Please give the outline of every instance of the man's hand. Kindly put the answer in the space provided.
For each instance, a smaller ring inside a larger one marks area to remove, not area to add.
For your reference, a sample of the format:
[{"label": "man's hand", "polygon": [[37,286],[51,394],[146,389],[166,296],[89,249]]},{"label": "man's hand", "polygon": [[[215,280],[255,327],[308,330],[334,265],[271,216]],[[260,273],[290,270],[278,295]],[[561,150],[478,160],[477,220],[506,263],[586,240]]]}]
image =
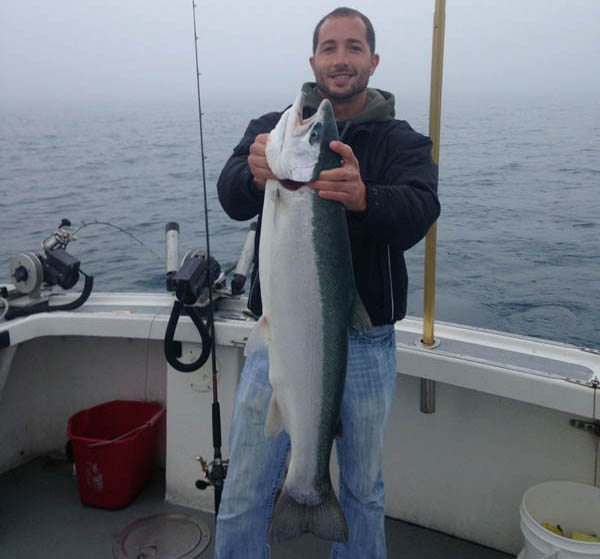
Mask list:
[{"label": "man's hand", "polygon": [[342,166],[338,168],[322,171],[317,181],[309,184],[322,198],[341,202],[348,211],[363,212],[367,210],[366,193],[366,187],[361,178],[359,164],[353,152],[351,147],[339,141],[331,141],[329,148],[342,156]]},{"label": "man's hand", "polygon": [[265,150],[269,136],[268,132],[257,136],[250,148],[250,154],[248,157],[248,162],[252,174],[254,178],[254,184],[257,189],[261,191],[265,191],[266,180],[271,179],[277,180],[277,178],[272,172],[269,166],[265,154]]}]

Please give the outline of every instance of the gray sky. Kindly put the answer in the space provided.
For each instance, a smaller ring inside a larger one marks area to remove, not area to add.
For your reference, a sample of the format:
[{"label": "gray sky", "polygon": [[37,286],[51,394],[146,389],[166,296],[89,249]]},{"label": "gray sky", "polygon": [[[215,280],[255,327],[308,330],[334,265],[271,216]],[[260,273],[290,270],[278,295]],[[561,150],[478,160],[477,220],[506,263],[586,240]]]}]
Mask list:
[{"label": "gray sky", "polygon": [[[187,100],[195,97],[193,32],[191,0],[30,0],[23,2],[4,0],[0,6],[0,106],[23,100],[32,103],[159,100]],[[587,95],[599,98],[598,73],[600,53],[600,0],[448,0],[444,85],[445,95],[462,97],[544,95],[554,96]],[[250,97],[292,100],[302,82],[312,78],[308,64],[313,27],[323,14],[340,5],[339,0],[304,0],[292,3],[279,0],[232,1],[220,0],[198,0],[197,18],[202,92],[210,100],[238,99],[242,92]],[[369,15],[376,30],[381,63],[371,83],[405,97],[421,98],[429,92],[432,18],[435,0],[372,0],[347,3]]]}]

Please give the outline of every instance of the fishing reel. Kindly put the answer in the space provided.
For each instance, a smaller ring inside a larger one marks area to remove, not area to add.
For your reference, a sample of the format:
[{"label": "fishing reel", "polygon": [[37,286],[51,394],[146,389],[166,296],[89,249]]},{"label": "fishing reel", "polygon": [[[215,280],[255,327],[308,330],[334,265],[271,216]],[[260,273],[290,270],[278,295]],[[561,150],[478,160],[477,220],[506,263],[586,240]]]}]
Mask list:
[{"label": "fishing reel", "polygon": [[203,456],[199,456],[195,459],[199,462],[204,479],[200,479],[195,482],[196,489],[204,490],[211,486],[215,487],[220,486],[222,489],[223,482],[226,477],[229,461],[230,460],[214,461],[207,463]]},{"label": "fishing reel", "polygon": [[[43,255],[30,252],[21,253],[12,258],[10,262],[10,275],[15,289],[3,287],[0,296],[5,300],[4,315],[5,320],[36,313],[60,310],[71,310],[79,307],[86,301],[90,294],[93,286],[93,277],[85,275],[80,269],[80,261],[67,252],[66,248],[70,241],[75,240],[74,234],[66,228],[71,226],[71,222],[67,219],[62,219],[57,231],[42,242]],[[66,290],[75,286],[81,275],[85,276],[85,285],[80,297],[71,303],[51,306],[48,300],[50,295],[42,296],[43,291],[51,291],[54,286],[58,286]],[[2,313],[0,308],[0,319]]]}]

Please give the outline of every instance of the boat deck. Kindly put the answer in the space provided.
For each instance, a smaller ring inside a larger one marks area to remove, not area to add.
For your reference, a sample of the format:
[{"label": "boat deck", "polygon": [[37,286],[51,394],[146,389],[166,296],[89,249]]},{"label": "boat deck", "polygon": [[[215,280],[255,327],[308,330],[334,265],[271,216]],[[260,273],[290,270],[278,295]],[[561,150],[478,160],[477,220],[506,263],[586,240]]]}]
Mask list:
[{"label": "boat deck", "polygon": [[[89,507],[81,504],[72,465],[61,457],[51,458],[37,458],[0,476],[0,547],[3,559],[111,559],[113,555],[113,542],[126,528],[138,520],[156,515],[181,514],[198,519],[208,527],[211,537],[210,545],[197,558],[213,558],[214,517],[209,514],[166,503],[164,499],[165,489],[164,472],[157,470],[151,484],[126,508],[119,510],[107,510]],[[407,559],[508,559],[512,556],[459,539],[392,519],[386,519],[386,532],[389,557]],[[272,559],[284,558],[289,559],[310,557],[316,559],[328,557],[330,544],[306,535],[295,542],[273,546]]]}]

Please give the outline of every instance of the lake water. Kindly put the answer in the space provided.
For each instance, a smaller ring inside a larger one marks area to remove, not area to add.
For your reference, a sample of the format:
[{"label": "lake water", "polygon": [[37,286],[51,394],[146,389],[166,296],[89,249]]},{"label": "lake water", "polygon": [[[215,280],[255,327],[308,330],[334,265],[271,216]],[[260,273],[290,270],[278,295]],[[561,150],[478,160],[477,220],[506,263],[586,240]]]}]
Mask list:
[{"label": "lake water", "polygon": [[[578,345],[600,347],[600,101],[589,102],[536,103],[446,102],[443,117],[439,191],[443,207],[438,228],[436,319],[545,338]],[[0,115],[0,223],[3,233],[0,248],[0,283],[8,280],[10,258],[21,251],[40,251],[40,244],[66,216],[77,226],[95,221],[109,222],[128,231],[145,245],[109,226],[98,224],[84,227],[68,250],[82,261],[81,269],[95,276],[96,291],[162,290],[164,285],[164,226],[169,220],[181,223],[181,251],[205,245],[198,118],[193,106],[150,104],[144,107],[96,106],[82,108],[9,110]],[[242,134],[249,119],[265,112],[262,106],[235,108],[213,106],[203,119],[212,254],[226,267],[238,257],[249,224],[232,222],[219,206],[215,186],[219,171]],[[409,314],[422,315],[424,248],[422,242],[407,253],[410,280]],[[399,106],[397,114],[422,132],[427,132],[427,117],[420,104]]]}]

